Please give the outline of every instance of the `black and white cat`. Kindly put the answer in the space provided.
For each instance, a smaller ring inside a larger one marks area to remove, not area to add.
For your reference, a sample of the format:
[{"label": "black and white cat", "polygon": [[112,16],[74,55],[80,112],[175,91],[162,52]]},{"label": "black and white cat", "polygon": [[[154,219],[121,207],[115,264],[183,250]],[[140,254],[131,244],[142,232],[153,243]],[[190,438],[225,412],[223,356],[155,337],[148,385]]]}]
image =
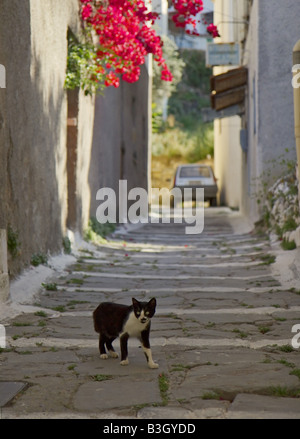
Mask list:
[{"label": "black and white cat", "polygon": [[129,337],[136,337],[141,341],[143,350],[150,368],[159,368],[158,364],[153,361],[150,346],[149,337],[150,333],[151,319],[155,313],[156,303],[156,299],[152,298],[149,302],[140,302],[132,297],[132,305],[130,306],[108,302],[104,302],[99,305],[93,313],[94,325],[95,331],[99,333],[99,346],[100,356],[103,360],[108,358],[105,347],[105,345],[111,357],[118,358],[118,355],[113,348],[112,343],[117,337],[120,337],[121,359],[121,365],[126,365],[129,363],[128,358],[128,341]]}]

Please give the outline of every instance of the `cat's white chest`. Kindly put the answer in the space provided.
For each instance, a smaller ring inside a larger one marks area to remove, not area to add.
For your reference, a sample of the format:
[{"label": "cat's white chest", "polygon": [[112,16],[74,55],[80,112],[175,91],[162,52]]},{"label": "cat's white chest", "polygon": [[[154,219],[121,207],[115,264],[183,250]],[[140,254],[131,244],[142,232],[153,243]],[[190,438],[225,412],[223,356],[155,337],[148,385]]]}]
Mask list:
[{"label": "cat's white chest", "polygon": [[130,315],[123,328],[123,333],[127,333],[130,337],[136,337],[140,336],[141,332],[146,328],[147,324],[148,323],[142,323],[136,318],[134,313],[132,312]]}]

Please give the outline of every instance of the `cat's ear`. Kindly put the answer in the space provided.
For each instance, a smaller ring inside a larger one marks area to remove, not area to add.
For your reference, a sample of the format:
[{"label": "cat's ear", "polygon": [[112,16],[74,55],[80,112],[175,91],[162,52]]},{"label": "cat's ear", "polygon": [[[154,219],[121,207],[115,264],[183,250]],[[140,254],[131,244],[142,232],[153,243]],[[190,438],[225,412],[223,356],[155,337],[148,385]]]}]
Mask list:
[{"label": "cat's ear", "polygon": [[148,302],[148,306],[154,309],[155,309],[156,305],[156,300],[157,299],[153,298]]},{"label": "cat's ear", "polygon": [[132,303],[134,307],[137,306],[139,306],[139,302],[134,298],[132,298]]}]

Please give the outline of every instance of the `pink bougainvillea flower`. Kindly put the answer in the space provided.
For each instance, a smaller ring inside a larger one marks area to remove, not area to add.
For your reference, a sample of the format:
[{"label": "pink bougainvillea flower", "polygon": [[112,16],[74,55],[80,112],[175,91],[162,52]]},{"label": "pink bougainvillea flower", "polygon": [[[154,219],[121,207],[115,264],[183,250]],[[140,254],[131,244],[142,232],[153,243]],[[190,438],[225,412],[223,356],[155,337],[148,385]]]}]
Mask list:
[{"label": "pink bougainvillea flower", "polygon": [[[148,54],[152,54],[155,62],[162,68],[161,79],[165,81],[172,81],[173,77],[163,57],[162,40],[151,26],[158,19],[158,14],[148,10],[144,0],[81,0],[82,5],[81,12],[82,19],[85,24],[93,29],[98,38],[98,45],[97,56],[101,65],[106,65],[105,86],[119,87],[119,74],[124,81],[131,83],[140,79],[141,67],[145,62],[145,58]],[[203,0],[172,0],[176,12],[173,16],[173,20],[178,27],[185,28],[187,32],[193,35],[197,35],[196,28],[196,16],[203,8]],[[207,29],[213,37],[218,36],[217,28],[211,24]],[[192,26],[192,30],[187,28],[188,24]]]},{"label": "pink bougainvillea flower", "polygon": [[113,72],[110,72],[106,75],[105,84],[106,87],[111,86],[115,86],[113,87],[118,88],[120,84],[120,80],[119,79]]},{"label": "pink bougainvillea flower", "polygon": [[174,8],[177,12],[173,15],[172,19],[177,27],[185,28],[187,24],[192,24],[194,28],[196,25],[196,21],[194,17],[203,10],[203,0],[172,0]]},{"label": "pink bougainvillea flower", "polygon": [[208,33],[210,33],[211,34],[213,38],[220,37],[217,27],[217,26],[213,25],[215,24],[212,24],[208,25],[207,29]]},{"label": "pink bougainvillea flower", "polygon": [[87,20],[92,15],[93,11],[92,6],[89,4],[87,4],[83,6],[82,11],[82,16],[83,20]]}]

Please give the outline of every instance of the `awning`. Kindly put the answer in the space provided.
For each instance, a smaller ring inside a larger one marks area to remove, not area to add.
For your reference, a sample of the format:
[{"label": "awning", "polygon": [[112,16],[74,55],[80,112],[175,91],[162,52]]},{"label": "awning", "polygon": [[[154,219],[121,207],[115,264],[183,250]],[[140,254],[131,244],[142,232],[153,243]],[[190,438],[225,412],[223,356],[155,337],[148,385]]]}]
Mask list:
[{"label": "awning", "polygon": [[225,109],[232,106],[244,104],[246,93],[246,89],[248,81],[248,69],[245,67],[239,67],[241,68],[232,69],[225,73],[217,75],[211,77],[211,108],[217,111]]}]

